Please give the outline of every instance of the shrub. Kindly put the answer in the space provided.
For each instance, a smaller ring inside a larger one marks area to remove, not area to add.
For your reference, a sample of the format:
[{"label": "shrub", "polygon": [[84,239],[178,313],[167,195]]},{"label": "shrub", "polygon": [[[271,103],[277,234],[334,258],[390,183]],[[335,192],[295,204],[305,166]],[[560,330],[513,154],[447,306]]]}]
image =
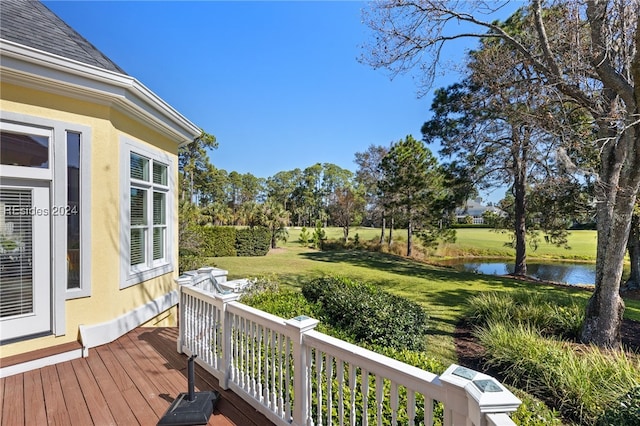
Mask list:
[{"label": "shrub", "polygon": [[309,243],[311,237],[306,227],[302,227],[301,232],[300,231],[298,242],[303,246],[307,246]]},{"label": "shrub", "polygon": [[179,257],[179,273],[181,274],[187,271],[196,270],[202,267],[207,266],[213,266],[210,261],[206,258],[201,256],[190,254],[181,254]]},{"label": "shrub", "polygon": [[267,254],[271,246],[271,233],[267,228],[261,227],[256,227],[252,228],[240,229],[236,231],[236,238],[235,245],[237,256],[263,256]]},{"label": "shrub", "polygon": [[236,243],[236,229],[232,227],[227,227],[210,226],[201,228],[204,235],[204,241],[201,253],[202,256],[211,257],[236,256],[236,251],[235,247]]},{"label": "shrub", "polygon": [[400,349],[423,350],[425,346],[425,338],[427,331],[427,323],[428,317],[420,305],[407,299],[387,293],[370,285],[339,277],[323,277],[305,283],[302,288],[303,295],[311,302],[320,304],[320,315],[334,326],[343,330],[351,335],[355,341],[368,343],[375,346],[390,347]]},{"label": "shrub", "polygon": [[511,419],[519,426],[562,426],[562,421],[559,414],[556,410],[549,409],[545,403],[529,394],[516,388],[510,388],[514,395],[519,398],[522,402],[516,411],[511,415]]},{"label": "shrub", "polygon": [[300,292],[288,290],[289,291],[269,292],[264,292],[251,295],[243,295],[241,302],[253,307],[285,319],[288,319],[303,315],[314,317],[316,316],[317,307],[307,301]]},{"label": "shrub", "polygon": [[611,405],[598,420],[597,425],[600,426],[635,426],[640,425],[640,386],[638,386],[624,396],[618,401]]}]

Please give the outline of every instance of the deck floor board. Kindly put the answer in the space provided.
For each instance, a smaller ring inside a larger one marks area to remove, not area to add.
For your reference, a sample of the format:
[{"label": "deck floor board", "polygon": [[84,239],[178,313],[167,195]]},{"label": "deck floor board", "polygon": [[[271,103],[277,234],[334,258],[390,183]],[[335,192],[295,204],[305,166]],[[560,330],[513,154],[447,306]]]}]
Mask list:
[{"label": "deck floor board", "polygon": [[[187,391],[187,357],[176,352],[177,328],[138,328],[109,344],[90,350],[89,357],[66,362],[0,379],[0,424],[13,426],[41,424],[78,425],[155,425],[179,393]],[[218,388],[218,380],[201,367],[196,366],[196,390],[218,390],[222,396],[208,422],[209,426],[266,426],[274,424],[232,392]]]}]

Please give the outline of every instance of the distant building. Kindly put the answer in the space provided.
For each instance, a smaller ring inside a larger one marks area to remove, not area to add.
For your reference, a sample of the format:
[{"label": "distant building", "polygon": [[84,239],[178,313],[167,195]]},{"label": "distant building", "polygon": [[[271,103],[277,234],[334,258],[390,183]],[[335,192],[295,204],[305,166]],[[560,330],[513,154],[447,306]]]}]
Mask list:
[{"label": "distant building", "polygon": [[483,214],[488,211],[493,212],[500,216],[505,216],[505,212],[497,207],[484,205],[481,198],[467,200],[464,206],[456,209],[455,214],[458,223],[464,223],[467,216],[472,216],[474,225],[480,225],[484,224]]}]

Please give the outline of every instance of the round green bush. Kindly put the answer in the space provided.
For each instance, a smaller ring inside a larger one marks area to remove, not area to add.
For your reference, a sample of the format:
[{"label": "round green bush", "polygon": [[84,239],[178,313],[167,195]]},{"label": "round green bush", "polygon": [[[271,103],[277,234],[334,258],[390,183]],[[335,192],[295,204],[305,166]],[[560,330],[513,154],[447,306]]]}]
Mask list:
[{"label": "round green bush", "polygon": [[419,351],[425,349],[425,339],[427,332],[428,316],[419,304],[398,296],[387,293],[371,285],[340,277],[321,277],[305,283],[302,288],[302,293],[310,302],[319,304],[322,319],[352,335],[356,342],[363,342],[378,346]]}]

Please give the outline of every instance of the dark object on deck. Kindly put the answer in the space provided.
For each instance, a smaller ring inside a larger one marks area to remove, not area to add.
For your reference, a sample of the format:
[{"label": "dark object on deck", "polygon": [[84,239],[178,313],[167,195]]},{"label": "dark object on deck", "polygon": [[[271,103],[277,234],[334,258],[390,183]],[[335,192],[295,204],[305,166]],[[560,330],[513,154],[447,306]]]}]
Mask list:
[{"label": "dark object on deck", "polygon": [[206,425],[211,415],[220,396],[217,391],[208,391],[194,392],[195,381],[194,372],[194,360],[197,355],[192,355],[188,360],[188,392],[184,393],[180,393],[157,424],[159,426],[175,426]]}]

